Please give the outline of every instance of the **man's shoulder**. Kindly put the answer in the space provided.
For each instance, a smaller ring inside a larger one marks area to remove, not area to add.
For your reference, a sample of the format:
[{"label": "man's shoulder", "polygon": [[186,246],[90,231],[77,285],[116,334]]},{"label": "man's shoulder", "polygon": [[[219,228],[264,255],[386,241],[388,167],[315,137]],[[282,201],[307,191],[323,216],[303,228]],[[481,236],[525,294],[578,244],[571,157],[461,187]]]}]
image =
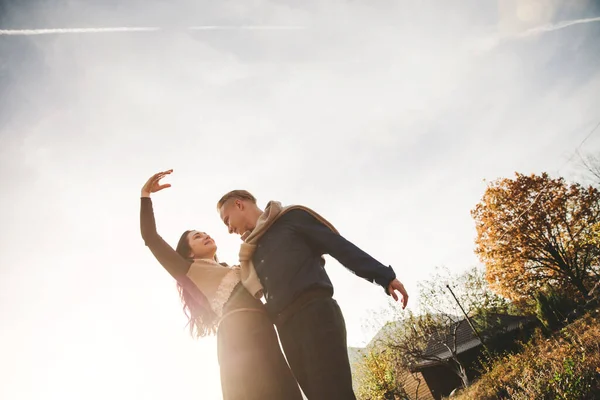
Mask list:
[{"label": "man's shoulder", "polygon": [[318,214],[313,210],[305,206],[297,205],[293,205],[295,206],[290,206],[285,209],[283,215],[280,216],[281,225],[288,225],[292,224],[295,225],[299,224],[304,226],[311,225],[316,224],[314,223],[329,225],[322,216]]},{"label": "man's shoulder", "polygon": [[305,207],[296,205],[292,205],[284,208],[281,213],[278,217],[273,223],[270,229],[275,229],[286,226],[303,222],[312,217]]},{"label": "man's shoulder", "polygon": [[260,240],[280,235],[287,231],[294,230],[294,226],[303,225],[306,218],[310,218],[310,214],[301,208],[291,208],[287,209],[284,209],[274,222],[270,225]]},{"label": "man's shoulder", "polygon": [[310,217],[311,215],[307,207],[299,205],[288,206],[284,212],[280,219],[289,220],[304,219],[302,218]]}]

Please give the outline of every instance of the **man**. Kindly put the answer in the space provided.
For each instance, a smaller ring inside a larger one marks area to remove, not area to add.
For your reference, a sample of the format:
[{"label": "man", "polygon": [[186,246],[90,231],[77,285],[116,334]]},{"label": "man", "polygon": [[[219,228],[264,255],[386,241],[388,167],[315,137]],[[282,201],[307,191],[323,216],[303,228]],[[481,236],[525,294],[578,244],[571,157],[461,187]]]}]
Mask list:
[{"label": "man", "polygon": [[398,281],[392,268],[383,265],[341,236],[329,222],[312,210],[301,206],[282,207],[278,202],[270,202],[264,212],[257,206],[255,197],[247,191],[235,190],[224,195],[217,204],[221,218],[231,233],[241,235],[244,242],[240,251],[243,283],[250,292],[258,297],[265,295],[267,309],[276,324],[282,346],[290,366],[300,385],[309,400],[350,400],[355,399],[347,350],[345,322],[339,306],[333,298],[333,286],[324,268],[323,254],[329,254],[360,277],[380,285],[397,301],[399,291],[403,307],[407,304],[408,296],[402,283]]}]

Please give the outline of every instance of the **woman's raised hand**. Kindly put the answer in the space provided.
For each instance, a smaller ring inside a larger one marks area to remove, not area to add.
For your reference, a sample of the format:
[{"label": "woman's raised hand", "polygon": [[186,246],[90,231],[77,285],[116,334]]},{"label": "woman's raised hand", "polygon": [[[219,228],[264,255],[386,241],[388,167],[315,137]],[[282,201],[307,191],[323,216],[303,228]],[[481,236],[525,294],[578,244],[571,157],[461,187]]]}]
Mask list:
[{"label": "woman's raised hand", "polygon": [[166,176],[172,173],[173,171],[171,168],[170,170],[159,172],[150,177],[143,187],[142,186],[141,195],[143,197],[150,197],[150,194],[157,192],[165,188],[171,187],[171,184],[160,184],[160,180]]}]

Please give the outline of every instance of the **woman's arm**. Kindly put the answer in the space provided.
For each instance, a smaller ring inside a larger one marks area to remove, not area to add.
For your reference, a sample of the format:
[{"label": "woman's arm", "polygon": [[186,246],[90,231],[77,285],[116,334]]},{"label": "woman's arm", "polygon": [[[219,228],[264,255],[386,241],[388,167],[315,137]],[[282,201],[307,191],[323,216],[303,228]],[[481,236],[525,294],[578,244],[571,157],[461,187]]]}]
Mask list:
[{"label": "woman's arm", "polygon": [[159,180],[163,177],[171,172],[172,170],[153,175],[144,186],[142,189],[142,193],[140,215],[140,228],[142,237],[145,243],[159,262],[175,279],[179,280],[186,275],[192,263],[191,260],[187,260],[179,255],[157,232],[152,203],[150,198],[150,194],[169,186],[169,184],[159,185]]}]

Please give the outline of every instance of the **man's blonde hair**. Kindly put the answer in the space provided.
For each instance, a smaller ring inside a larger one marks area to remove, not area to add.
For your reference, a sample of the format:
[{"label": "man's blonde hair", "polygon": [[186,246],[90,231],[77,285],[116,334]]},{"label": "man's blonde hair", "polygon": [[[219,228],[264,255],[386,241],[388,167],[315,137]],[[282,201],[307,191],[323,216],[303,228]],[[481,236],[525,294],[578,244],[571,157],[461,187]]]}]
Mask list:
[{"label": "man's blonde hair", "polygon": [[254,204],[258,203],[256,199],[252,194],[245,190],[232,190],[224,195],[217,203],[217,210],[220,210],[223,205],[228,201],[232,199],[246,200],[250,201]]}]

